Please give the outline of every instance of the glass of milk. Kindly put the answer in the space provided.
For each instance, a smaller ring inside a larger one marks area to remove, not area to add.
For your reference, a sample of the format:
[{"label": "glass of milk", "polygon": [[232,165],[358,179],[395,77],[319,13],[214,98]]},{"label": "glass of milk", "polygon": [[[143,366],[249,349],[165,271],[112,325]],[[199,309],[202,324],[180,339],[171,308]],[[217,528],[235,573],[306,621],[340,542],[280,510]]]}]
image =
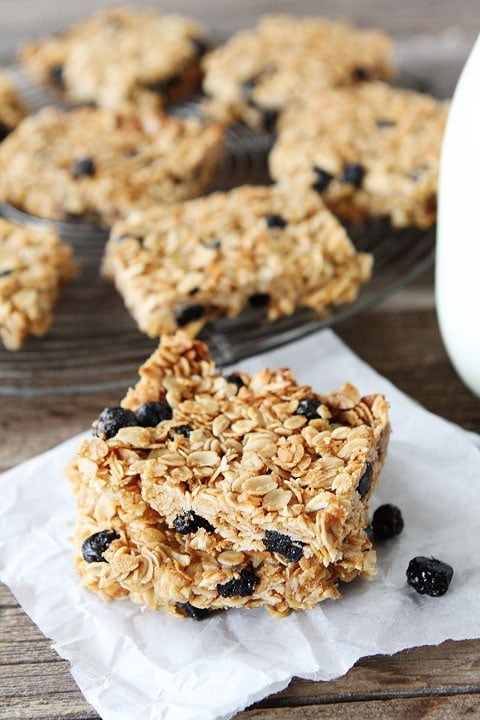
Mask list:
[{"label": "glass of milk", "polygon": [[454,95],[443,142],[440,167],[437,233],[435,290],[437,313],[441,334],[448,354],[459,375],[472,392],[480,397],[480,35],[459,78]]}]

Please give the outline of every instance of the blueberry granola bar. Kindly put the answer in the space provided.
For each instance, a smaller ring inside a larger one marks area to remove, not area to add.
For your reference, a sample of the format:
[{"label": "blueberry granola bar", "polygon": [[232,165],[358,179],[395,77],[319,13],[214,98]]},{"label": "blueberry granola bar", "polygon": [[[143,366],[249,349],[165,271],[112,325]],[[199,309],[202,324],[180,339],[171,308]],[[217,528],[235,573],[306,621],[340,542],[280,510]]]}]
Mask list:
[{"label": "blueberry granola bar", "polygon": [[112,279],[141,330],[153,338],[183,327],[194,333],[206,322],[222,315],[233,317],[250,304],[263,305],[269,320],[292,314],[299,307],[309,307],[323,313],[330,306],[353,301],[362,283],[370,278],[372,259],[369,254],[357,253],[342,227],[314,191],[274,186],[244,186],[225,193],[220,192],[167,207],[160,206],[133,213],[113,226],[103,265],[104,274]]},{"label": "blueberry granola bar", "polygon": [[76,271],[76,265],[73,261],[71,247],[60,241],[53,229],[19,226],[7,220],[0,218],[0,339],[7,350],[18,350],[29,333],[40,337],[46,333],[52,323],[52,309],[57,299],[60,287],[71,279]]},{"label": "blueberry granola bar", "polygon": [[18,124],[27,114],[27,108],[9,77],[4,71],[0,70],[0,141],[4,139]]},{"label": "blueberry granola bar", "polygon": [[[164,336],[157,350],[140,369],[140,379],[119,407],[105,408],[93,426],[93,437],[82,442],[68,472],[79,510],[75,536],[76,564],[83,583],[106,599],[125,596],[148,607],[199,618],[209,609],[264,606],[276,615],[313,607],[320,601],[341,596],[337,585],[360,576],[370,578],[375,572],[375,556],[367,532],[367,505],[385,456],[389,433],[388,406],[382,395],[361,396],[350,384],[333,393],[318,395],[309,386],[298,385],[289,370],[264,370],[250,377],[244,372],[223,376],[215,367],[204,344],[190,339],[181,331],[174,336]],[[166,512],[157,492],[164,485],[172,507]]]},{"label": "blueberry granola bar", "polygon": [[389,216],[393,225],[399,227],[411,225],[426,228],[435,222],[439,163],[442,139],[449,106],[429,96],[378,82],[362,84],[348,89],[331,89],[305,103],[300,111],[285,114],[282,118],[280,131],[269,159],[270,172],[273,178],[315,188],[333,212],[349,220],[361,220],[367,216]]},{"label": "blueberry granola bar", "polygon": [[201,193],[210,182],[217,168],[223,144],[223,128],[217,123],[203,123],[193,118],[181,119],[170,117],[160,112],[146,112],[139,115],[124,114],[96,108],[80,108],[67,112],[50,106],[24,120],[0,146],[0,198],[23,210],[40,217],[61,220],[77,218],[91,219],[108,226],[135,207],[147,207],[153,204],[178,201]]},{"label": "blueberry granola bar", "polygon": [[302,18],[285,15],[268,15],[262,17],[255,28],[237,33],[224,44],[206,55],[203,61],[204,73],[203,89],[208,97],[203,108],[207,114],[228,123],[241,121],[255,130],[274,131],[277,114],[311,96],[316,96],[328,87],[350,85],[361,80],[388,79],[394,74],[389,59],[392,47],[390,39],[379,31],[354,28],[350,25],[321,18]]},{"label": "blueberry granola bar", "polygon": [[196,90],[201,82],[200,60],[208,46],[204,28],[199,24],[175,14],[162,14],[154,9],[113,8],[101,11],[57,37],[48,37],[36,42],[29,42],[23,48],[20,55],[21,62],[39,83],[50,86],[74,103],[92,103],[112,109],[130,107],[153,108],[162,106]]}]

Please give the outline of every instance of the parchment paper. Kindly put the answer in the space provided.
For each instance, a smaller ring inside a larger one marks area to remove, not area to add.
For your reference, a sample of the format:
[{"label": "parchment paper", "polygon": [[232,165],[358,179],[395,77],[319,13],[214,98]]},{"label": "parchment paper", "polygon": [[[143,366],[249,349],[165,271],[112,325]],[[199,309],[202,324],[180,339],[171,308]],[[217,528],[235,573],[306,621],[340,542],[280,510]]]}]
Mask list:
[{"label": "parchment paper", "polygon": [[[404,532],[397,538],[377,543],[378,574],[372,582],[356,581],[345,587],[343,600],[326,601],[312,611],[292,614],[283,620],[271,617],[266,610],[231,610],[201,622],[144,610],[126,600],[105,603],[81,586],[73,568],[70,540],[75,508],[62,470],[77,450],[78,436],[0,476],[0,579],[7,584],[42,632],[53,640],[56,651],[71,662],[71,671],[83,694],[104,720],[209,720],[227,718],[257,700],[286,686],[292,676],[328,681],[346,672],[360,657],[378,653],[389,654],[408,647],[480,636],[480,564],[477,556],[480,546],[480,455],[478,438],[425,411],[357,358],[329,329],[295,343],[239,364],[249,372],[265,367],[291,366],[300,381],[309,383],[319,392],[331,391],[347,380],[356,384],[362,394],[384,392],[390,402],[393,431],[387,461],[370,509],[388,501],[401,507],[405,522]],[[439,599],[419,595],[406,584],[405,573],[409,560],[416,555],[434,556],[452,564],[455,574],[447,594]]]}]

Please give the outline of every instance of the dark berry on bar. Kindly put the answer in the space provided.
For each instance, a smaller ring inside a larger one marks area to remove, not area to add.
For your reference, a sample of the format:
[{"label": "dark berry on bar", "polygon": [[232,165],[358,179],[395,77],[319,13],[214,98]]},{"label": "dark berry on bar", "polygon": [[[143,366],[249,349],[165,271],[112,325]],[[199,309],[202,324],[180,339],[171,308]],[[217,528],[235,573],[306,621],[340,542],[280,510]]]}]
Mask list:
[{"label": "dark berry on bar", "polygon": [[349,163],[344,166],[343,173],[341,177],[341,180],[343,183],[352,185],[355,187],[359,188],[362,184],[365,173],[365,168],[361,164],[357,163]]},{"label": "dark berry on bar", "polygon": [[260,581],[250,566],[242,569],[239,576],[223,584],[217,584],[217,592],[223,597],[227,598],[239,596],[243,597],[252,595]]},{"label": "dark berry on bar", "polygon": [[176,322],[178,327],[183,327],[191,322],[198,320],[204,316],[205,312],[205,306],[201,304],[193,304],[189,305],[184,305],[178,308],[175,312],[175,316]]},{"label": "dark berry on bar", "polygon": [[6,269],[4,270],[0,270],[0,279],[4,277],[6,277],[14,273],[12,269]]},{"label": "dark berry on bar", "polygon": [[261,112],[261,119],[262,125],[266,132],[270,133],[274,133],[276,129],[277,122],[279,114],[279,110],[274,108],[264,108]]},{"label": "dark berry on bar", "polygon": [[270,301],[270,295],[267,293],[255,293],[249,297],[249,302],[250,306],[258,308],[267,306]]},{"label": "dark berry on bar", "polygon": [[359,66],[354,69],[353,74],[355,80],[361,82],[369,79],[371,75],[371,71],[370,71],[369,67]]},{"label": "dark berry on bar", "polygon": [[72,165],[71,173],[74,178],[87,177],[92,177],[95,173],[95,167],[93,159],[90,157],[77,158]]},{"label": "dark berry on bar", "polygon": [[206,242],[205,245],[206,248],[211,249],[218,250],[221,246],[221,241],[217,239],[213,239],[211,240]]},{"label": "dark berry on bar", "polygon": [[93,534],[85,539],[82,545],[81,550],[83,558],[87,563],[98,562],[106,562],[103,554],[114,540],[119,538],[120,536],[115,530],[105,530]]},{"label": "dark berry on bar", "polygon": [[185,437],[185,438],[189,438],[190,435],[193,430],[192,426],[186,425],[182,425],[174,428],[173,429],[176,434],[179,434]]},{"label": "dark berry on bar", "polygon": [[242,95],[248,99],[252,91],[256,85],[259,80],[255,77],[250,77],[241,82],[241,87]]},{"label": "dark berry on bar", "polygon": [[207,42],[204,38],[198,37],[191,37],[190,40],[194,47],[196,56],[200,58],[207,53],[209,47]]},{"label": "dark berry on bar", "polygon": [[50,80],[52,84],[58,87],[63,87],[64,84],[63,67],[61,64],[56,64],[50,67],[49,74]]},{"label": "dark berry on bar", "polygon": [[233,373],[226,376],[225,377],[226,382],[231,384],[235,384],[237,386],[238,390],[245,384],[242,379],[238,374],[234,373]]},{"label": "dark berry on bar", "polygon": [[293,540],[287,535],[271,530],[267,530],[263,542],[267,550],[278,553],[291,562],[298,562],[303,556],[303,547],[305,543]]},{"label": "dark berry on bar", "polygon": [[377,508],[373,514],[372,525],[374,536],[379,539],[385,539],[393,537],[400,534],[402,532],[404,525],[403,517],[399,508],[391,504],[384,504]]},{"label": "dark berry on bar", "polygon": [[328,187],[330,183],[334,176],[328,172],[317,166],[314,166],[313,169],[316,175],[316,178],[311,187],[318,192],[323,192]]},{"label": "dark berry on bar", "polygon": [[373,471],[372,465],[368,462],[366,468],[357,485],[357,490],[361,497],[364,497],[368,492],[370,490]]},{"label": "dark berry on bar", "polygon": [[207,520],[191,510],[177,515],[173,522],[173,527],[175,531],[181,534],[187,534],[196,532],[198,529],[202,528],[209,532],[214,532],[214,528]]},{"label": "dark berry on bar", "polygon": [[130,410],[125,408],[119,407],[106,407],[100,414],[97,420],[92,426],[93,434],[104,439],[108,439],[114,437],[121,428],[131,426],[138,426],[137,416]]},{"label": "dark berry on bar", "polygon": [[379,128],[388,128],[396,126],[396,122],[392,120],[386,119],[377,119],[376,122],[376,126]]},{"label": "dark berry on bar", "polygon": [[268,228],[278,228],[282,229],[286,227],[288,223],[281,215],[277,214],[267,214],[265,218]]},{"label": "dark berry on bar", "polygon": [[294,414],[299,415],[303,415],[309,420],[320,417],[317,411],[319,406],[322,404],[321,401],[315,398],[307,398],[300,401]]},{"label": "dark berry on bar", "polygon": [[419,594],[426,594],[435,597],[444,595],[448,589],[453,576],[453,568],[448,564],[432,557],[417,556],[410,561],[406,573],[408,584],[412,586]]},{"label": "dark berry on bar", "polygon": [[194,606],[188,602],[183,603],[177,603],[177,608],[186,616],[198,621],[204,620],[212,614],[207,608],[199,608]]},{"label": "dark berry on bar", "polygon": [[172,408],[165,402],[153,401],[144,403],[138,408],[137,413],[138,424],[144,427],[156,427],[161,422],[172,418]]}]

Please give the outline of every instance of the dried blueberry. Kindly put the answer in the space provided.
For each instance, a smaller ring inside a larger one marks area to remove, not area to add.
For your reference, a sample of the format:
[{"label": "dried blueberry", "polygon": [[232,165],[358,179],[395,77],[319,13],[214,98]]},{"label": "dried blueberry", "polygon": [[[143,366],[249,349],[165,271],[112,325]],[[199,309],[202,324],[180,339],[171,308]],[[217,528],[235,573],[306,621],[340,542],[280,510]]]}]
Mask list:
[{"label": "dried blueberry", "polygon": [[399,508],[391,504],[384,504],[377,508],[373,514],[372,523],[373,532],[375,537],[381,539],[385,539],[393,537],[400,534],[402,532],[404,525],[403,517]]},{"label": "dried blueberry", "polygon": [[182,425],[174,428],[173,429],[176,434],[180,434],[186,438],[188,438],[193,430],[192,426],[186,425]]},{"label": "dried blueberry", "polygon": [[183,603],[177,603],[177,607],[185,616],[193,619],[199,621],[203,620],[210,616],[210,611],[206,608],[199,608],[194,606],[188,602]]},{"label": "dried blueberry", "polygon": [[291,562],[298,562],[303,556],[303,547],[305,543],[293,540],[287,535],[278,532],[273,530],[267,530],[263,542],[267,550],[278,553]]},{"label": "dried blueberry", "polygon": [[191,37],[190,40],[194,47],[196,56],[200,58],[205,55],[209,48],[207,41],[203,38],[199,37]]},{"label": "dried blueberry", "polygon": [[195,532],[199,529],[202,528],[209,532],[214,532],[215,529],[207,520],[191,510],[183,513],[177,516],[176,517],[173,522],[173,527],[175,531],[181,534],[187,534]]},{"label": "dried blueberry", "polygon": [[253,307],[259,308],[260,307],[264,307],[268,305],[270,301],[270,295],[267,293],[255,293],[249,297],[249,304]]},{"label": "dried blueberry", "polygon": [[360,496],[363,497],[367,494],[370,489],[373,471],[372,465],[368,462],[366,468],[357,485],[357,490]]},{"label": "dried blueberry", "polygon": [[260,580],[251,567],[241,569],[239,577],[233,578],[229,581],[223,584],[217,584],[217,592],[223,597],[227,598],[239,596],[243,597],[252,595],[260,581]]},{"label": "dried blueberry", "polygon": [[4,277],[6,277],[14,273],[12,269],[3,269],[5,270],[0,270],[0,279]]},{"label": "dried blueberry", "polygon": [[172,408],[165,402],[155,402],[147,402],[142,404],[137,411],[137,416],[138,424],[144,427],[156,427],[161,422],[172,418]]},{"label": "dried blueberry", "polygon": [[216,250],[220,248],[221,246],[221,241],[217,239],[212,239],[212,240],[205,242],[205,247],[209,249],[212,249]]},{"label": "dried blueberry", "polygon": [[108,439],[114,437],[121,428],[131,426],[138,426],[137,416],[131,410],[120,407],[106,407],[100,414],[97,420],[92,427],[93,434],[104,439]]},{"label": "dried blueberry", "polygon": [[235,384],[237,386],[238,390],[245,384],[242,379],[238,374],[234,373],[233,373],[226,376],[225,377],[226,382],[231,384]]},{"label": "dried blueberry", "polygon": [[406,572],[408,584],[412,586],[419,594],[426,594],[435,597],[444,595],[448,589],[453,576],[453,568],[448,564],[432,557],[417,556],[410,561]]},{"label": "dried blueberry", "polygon": [[359,67],[354,68],[353,75],[354,79],[359,82],[367,80],[371,77],[371,72],[370,68],[362,66],[357,66]]},{"label": "dried blueberry", "polygon": [[176,322],[178,327],[183,327],[191,322],[198,320],[204,316],[205,312],[205,306],[201,304],[193,304],[189,305],[184,305],[179,308],[175,311],[175,316]]},{"label": "dried blueberry", "polygon": [[361,164],[357,163],[349,163],[344,166],[342,175],[341,180],[343,183],[352,185],[355,187],[359,188],[362,184],[365,173],[365,168]]},{"label": "dried blueberry", "polygon": [[314,166],[313,169],[317,177],[316,178],[311,187],[318,192],[323,192],[328,186],[333,178],[333,175],[328,172],[317,166]]},{"label": "dried blueberry", "polygon": [[322,404],[321,401],[312,397],[304,399],[299,402],[294,414],[299,415],[303,415],[309,420],[320,417],[317,411],[319,406]]},{"label": "dried blueberry", "polygon": [[10,133],[11,129],[8,127],[2,122],[0,122],[0,141],[1,141],[6,138],[9,133]]},{"label": "dried blueberry", "polygon": [[386,119],[377,119],[376,122],[376,126],[379,128],[388,128],[392,127],[396,125],[396,122],[392,120]]},{"label": "dried blueberry", "polygon": [[105,530],[93,534],[85,539],[82,545],[81,550],[83,558],[87,563],[98,562],[106,562],[103,554],[114,540],[119,538],[120,536],[115,530]]},{"label": "dried blueberry", "polygon": [[252,91],[255,87],[258,81],[257,77],[250,77],[241,82],[241,90],[242,94],[248,101]]},{"label": "dried blueberry", "polygon": [[56,64],[51,66],[49,72],[50,82],[54,85],[58,87],[64,87],[64,81],[63,66],[60,64]]},{"label": "dried blueberry", "polygon": [[288,223],[281,215],[277,214],[269,214],[265,216],[266,223],[268,228],[278,228],[282,229],[286,227]]},{"label": "dried blueberry", "polygon": [[178,85],[181,81],[181,77],[177,74],[170,75],[171,76],[154,81],[145,83],[145,87],[149,90],[156,93],[161,94],[166,94]]},{"label": "dried blueberry", "polygon": [[87,177],[95,175],[95,167],[93,159],[90,157],[77,158],[72,165],[71,169],[71,173],[74,178]]},{"label": "dried blueberry", "polygon": [[274,133],[275,131],[279,114],[279,110],[274,108],[264,108],[261,112],[261,118],[262,126],[266,132],[270,133]]}]

